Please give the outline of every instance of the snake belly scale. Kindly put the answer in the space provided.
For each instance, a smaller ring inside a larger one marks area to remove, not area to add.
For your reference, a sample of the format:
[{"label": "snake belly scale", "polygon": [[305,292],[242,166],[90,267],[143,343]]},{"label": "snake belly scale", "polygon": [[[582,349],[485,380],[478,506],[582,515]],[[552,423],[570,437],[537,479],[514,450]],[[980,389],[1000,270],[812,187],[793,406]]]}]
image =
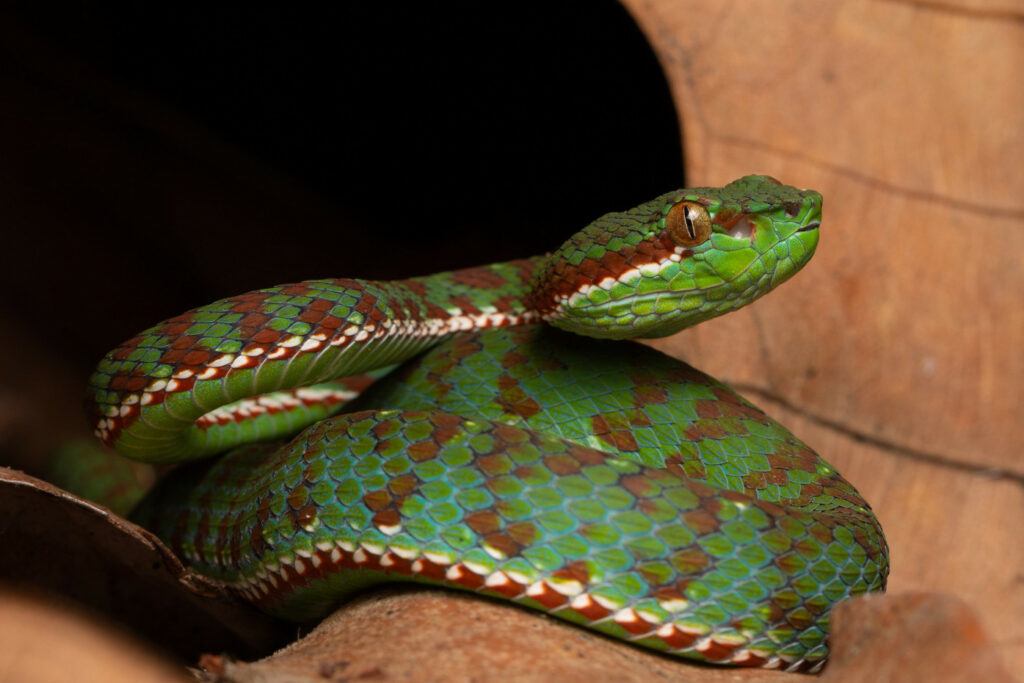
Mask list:
[{"label": "snake belly scale", "polygon": [[[419,581],[500,597],[642,646],[713,663],[815,670],[826,661],[829,611],[840,599],[884,588],[889,552],[880,526],[860,494],[805,444],[729,388],[681,362],[624,338],[663,336],[747,304],[792,276],[812,255],[817,243],[822,197],[763,176],[747,176],[721,188],[678,189],[628,211],[601,216],[549,255],[399,281],[318,280],[263,289],[189,311],[129,339],[104,357],[90,381],[89,408],[98,437],[127,456],[153,462],[192,461],[158,484],[133,514],[198,571],[225,582],[265,612],[297,621],[321,617],[359,588],[384,581]],[[383,376],[357,397],[353,377]]]}]

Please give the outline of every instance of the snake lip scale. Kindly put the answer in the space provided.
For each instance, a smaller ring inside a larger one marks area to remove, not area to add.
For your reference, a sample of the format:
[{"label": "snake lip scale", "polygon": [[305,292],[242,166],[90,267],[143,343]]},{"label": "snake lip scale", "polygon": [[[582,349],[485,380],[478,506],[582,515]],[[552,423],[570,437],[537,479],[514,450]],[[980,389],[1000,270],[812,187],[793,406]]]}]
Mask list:
[{"label": "snake lip scale", "polygon": [[90,378],[88,411],[98,437],[128,457],[151,462],[189,461],[158,484],[131,514],[201,573],[224,582],[262,611],[297,621],[320,618],[358,589],[384,581],[414,581],[496,596],[641,646],[711,663],[816,671],[826,663],[830,607],[853,595],[885,588],[889,554],[879,523],[855,489],[798,438],[729,388],[679,361],[624,339],[665,336],[748,304],[793,276],[813,255],[819,236],[821,195],[750,175],[723,187],[682,189],[593,221],[548,255],[396,281],[316,280],[271,287],[214,302],[158,324],[110,351]]}]

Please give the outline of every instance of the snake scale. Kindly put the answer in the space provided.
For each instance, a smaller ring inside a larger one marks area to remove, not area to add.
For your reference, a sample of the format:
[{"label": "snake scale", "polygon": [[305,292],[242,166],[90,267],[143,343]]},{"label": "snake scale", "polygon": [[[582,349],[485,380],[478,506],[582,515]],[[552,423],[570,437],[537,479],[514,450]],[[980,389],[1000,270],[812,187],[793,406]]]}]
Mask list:
[{"label": "snake scale", "polygon": [[152,462],[197,461],[179,467],[150,493],[133,514],[199,572],[223,581],[261,610],[291,620],[322,617],[353,591],[383,581],[414,581],[474,591],[514,602],[639,645],[706,662],[816,671],[826,661],[830,608],[847,597],[884,588],[888,567],[887,546],[878,522],[856,490],[800,440],[724,385],[677,360],[624,338],[660,337],[745,305],[785,281],[809,260],[817,246],[822,196],[761,176],[747,176],[723,187],[682,189],[592,222],[550,255],[398,281],[315,280],[264,289],[222,300],[160,323],[109,352],[91,378],[88,403],[96,434],[126,456]]}]

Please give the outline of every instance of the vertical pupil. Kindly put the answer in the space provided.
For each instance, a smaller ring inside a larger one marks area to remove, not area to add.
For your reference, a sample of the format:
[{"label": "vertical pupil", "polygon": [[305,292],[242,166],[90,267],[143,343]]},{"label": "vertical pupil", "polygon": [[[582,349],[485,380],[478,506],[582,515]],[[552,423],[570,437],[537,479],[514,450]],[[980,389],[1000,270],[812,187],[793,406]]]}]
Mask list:
[{"label": "vertical pupil", "polygon": [[684,215],[684,220],[687,231],[689,235],[690,239],[696,239],[696,232],[693,224],[691,215],[692,209],[687,209]]}]

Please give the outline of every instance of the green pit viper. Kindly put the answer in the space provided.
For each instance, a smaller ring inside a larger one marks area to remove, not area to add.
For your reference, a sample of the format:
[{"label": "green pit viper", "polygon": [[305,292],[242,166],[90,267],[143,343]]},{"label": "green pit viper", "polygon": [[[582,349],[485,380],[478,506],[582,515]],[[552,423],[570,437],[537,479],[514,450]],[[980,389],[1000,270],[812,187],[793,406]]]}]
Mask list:
[{"label": "green pit viper", "polygon": [[[818,241],[821,195],[750,175],[720,188],[682,189],[592,222],[549,255],[397,281],[316,280],[263,289],[198,308],[148,329],[109,352],[91,378],[88,404],[97,436],[129,458],[161,463],[196,459],[159,483],[133,514],[199,572],[222,581],[261,610],[290,620],[320,618],[359,588],[385,581],[411,581],[462,589],[504,599],[645,647],[707,662],[803,670],[818,670],[826,659],[830,609],[841,599],[884,588],[888,565],[886,541],[868,505],[834,468],[763,412],[717,381],[648,347],[616,339],[661,337],[750,303],[791,276],[811,258]],[[355,398],[367,372],[382,377]]]}]

